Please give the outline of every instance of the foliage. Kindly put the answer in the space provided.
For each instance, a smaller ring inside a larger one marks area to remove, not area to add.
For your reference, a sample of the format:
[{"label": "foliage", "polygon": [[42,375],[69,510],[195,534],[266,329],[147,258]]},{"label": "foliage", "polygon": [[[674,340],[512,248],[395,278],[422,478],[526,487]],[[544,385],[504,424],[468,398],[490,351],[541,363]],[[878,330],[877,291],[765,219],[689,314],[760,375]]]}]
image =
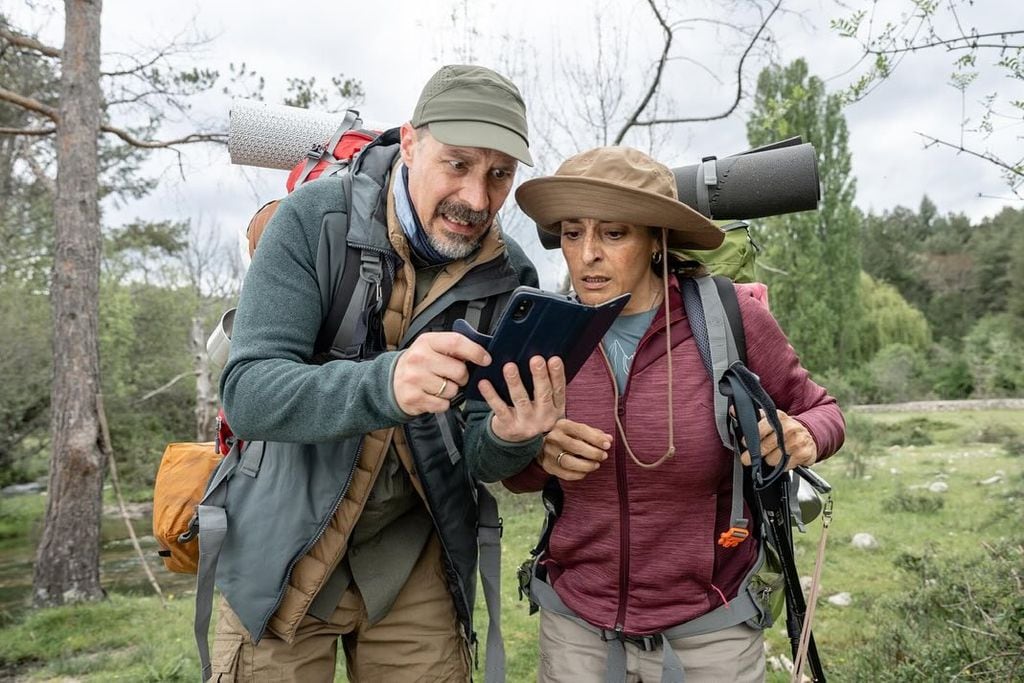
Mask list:
[{"label": "foliage", "polygon": [[859,360],[869,360],[882,349],[893,344],[904,344],[918,351],[927,349],[931,341],[931,332],[927,321],[922,313],[913,307],[903,298],[895,287],[884,282],[878,282],[865,272],[860,273],[860,303],[863,312],[857,337],[859,347],[856,355]]},{"label": "foliage", "polygon": [[871,215],[865,219],[862,242],[864,270],[875,279],[893,285],[909,303],[923,312],[937,339],[959,341],[979,318],[990,313],[1016,310],[1015,319],[1024,321],[1024,295],[1017,284],[1024,271],[1024,211],[1008,208],[974,226],[963,216],[953,214],[946,216],[937,215],[933,204],[925,198],[916,214],[900,206],[879,216]]},{"label": "foliage", "polygon": [[929,389],[927,360],[925,354],[905,344],[892,344],[881,349],[867,365],[866,369],[871,382],[872,394],[868,397],[870,402],[875,403],[901,402],[928,397]]},{"label": "foliage", "polygon": [[932,435],[935,431],[951,428],[951,424],[930,418],[920,417],[914,417],[887,424],[884,430],[880,430],[880,442],[886,446],[923,446],[932,444],[934,440]]},{"label": "foliage", "polygon": [[[911,590],[885,597],[874,611],[881,618],[877,621],[879,633],[859,654],[845,673],[853,680],[891,681],[967,679],[989,681],[1019,679],[1024,670],[1024,590],[1020,578],[1020,568],[1024,562],[1024,547],[1019,539],[976,546],[963,556],[939,557],[929,554],[908,553],[899,558],[896,566],[905,572],[912,583]],[[892,614],[902,614],[903,618],[884,618]]]},{"label": "foliage", "polygon": [[[944,52],[952,58],[948,84],[960,91],[964,110],[960,125],[960,138],[954,141],[919,132],[927,146],[939,146],[981,158],[999,168],[1011,190],[1019,195],[1024,179],[1024,158],[1008,150],[994,134],[1024,120],[1024,100],[1020,95],[1024,82],[1024,28],[1000,25],[980,26],[974,15],[975,0],[902,0],[885,4],[877,2],[844,5],[850,14],[832,21],[832,28],[841,36],[855,41],[861,45],[863,63],[868,65],[844,95],[848,100],[858,100],[867,96],[880,84],[890,78],[901,62],[918,54],[930,52]],[[1003,94],[992,92],[979,97],[973,87],[983,73],[1000,78]]]},{"label": "foliage", "polygon": [[943,508],[945,501],[939,495],[923,491],[901,491],[891,496],[882,502],[882,509],[886,512],[907,512],[921,514],[934,514]]},{"label": "foliage", "polygon": [[785,215],[765,220],[761,233],[766,249],[762,262],[772,266],[767,281],[771,291],[773,311],[808,369],[819,372],[831,367],[843,369],[854,362],[861,309],[858,300],[860,261],[858,243],[860,218],[853,206],[855,182],[850,174],[851,157],[848,148],[848,133],[840,96],[827,94],[823,80],[810,75],[805,61],[797,60],[787,66],[769,67],[760,73],[753,111],[746,126],[749,143],[755,146],[796,135],[815,145],[823,192],[820,212]]},{"label": "foliage", "polygon": [[[1022,597],[1018,580],[1023,557],[1012,553],[1014,537],[1024,525],[1019,501],[1024,493],[1024,459],[971,443],[980,428],[992,433],[1021,424],[1021,411],[963,411],[931,415],[899,413],[848,413],[849,432],[845,449],[815,468],[834,485],[835,510],[822,578],[822,597],[816,613],[815,634],[829,679],[844,681],[948,680],[987,647],[1021,645],[1019,613]],[[192,593],[176,594],[165,610],[153,599],[111,589],[111,598],[108,602],[18,614],[8,619],[0,633],[0,672],[46,680],[69,677],[84,681],[192,680],[198,671],[192,632]],[[513,569],[526,558],[539,533],[543,509],[536,495],[514,495],[495,486],[504,522],[502,566],[502,613],[510,683],[535,681],[537,668],[537,620],[517,597]],[[880,435],[898,423],[925,425],[936,443],[914,449],[871,447],[862,456],[863,477],[842,477],[853,455],[848,450],[871,432]],[[949,473],[945,504],[933,513],[895,510],[883,513],[883,501],[933,478],[938,473]],[[797,561],[802,573],[810,573],[821,527],[810,525],[807,534],[797,534]],[[18,517],[22,532],[31,525],[29,517],[8,504],[34,502],[35,520],[42,514],[39,496],[0,501],[0,516]],[[978,630],[974,651],[953,648],[958,628],[954,622]],[[869,554],[851,547],[848,540],[857,532],[871,532],[881,545]],[[915,675],[906,662],[920,662],[929,653],[952,668],[947,674],[930,667]],[[769,654],[789,653],[783,630],[768,632]],[[829,604],[825,598],[841,591],[851,592],[854,604],[843,609]],[[481,601],[474,613],[481,642],[485,642],[487,617]],[[997,469],[1007,472],[1003,481],[984,488],[976,484]],[[969,607],[968,585],[979,613],[954,612]],[[1016,680],[1019,676],[1003,674],[986,680]],[[904,639],[898,649],[893,641],[897,635]]]},{"label": "foliage", "polygon": [[0,290],[0,375],[4,380],[0,385],[0,486],[34,477],[38,474],[27,461],[33,450],[45,441],[49,423],[50,383],[51,374],[50,341],[51,337],[50,306],[47,297],[17,283],[1,283]]},{"label": "foliage", "polygon": [[964,355],[972,376],[976,395],[985,396],[1003,396],[1019,394],[1024,388],[1024,339],[1015,333],[1016,320],[1008,314],[998,314],[985,317],[978,321],[964,340]]}]

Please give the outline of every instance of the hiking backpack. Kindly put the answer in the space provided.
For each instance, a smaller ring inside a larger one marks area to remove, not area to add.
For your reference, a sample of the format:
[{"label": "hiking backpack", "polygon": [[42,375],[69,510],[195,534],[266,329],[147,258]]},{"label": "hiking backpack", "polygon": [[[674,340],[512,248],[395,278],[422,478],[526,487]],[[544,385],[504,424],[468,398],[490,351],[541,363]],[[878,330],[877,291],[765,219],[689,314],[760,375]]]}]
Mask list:
[{"label": "hiking backpack", "polygon": [[[161,459],[154,485],[153,531],[159,547],[158,553],[169,571],[180,573],[197,573],[199,558],[199,545],[195,540],[198,529],[198,505],[214,472],[236,441],[221,408],[218,412],[215,443],[172,443],[167,446]],[[357,250],[348,248],[345,263],[342,292],[352,292],[349,296],[337,297],[336,303],[347,302],[332,307],[316,347],[330,349],[327,353],[336,357],[358,357],[366,340],[366,329],[358,326],[359,321],[369,318],[363,311],[353,311],[345,321],[349,301],[366,301],[369,287],[377,285],[375,281],[356,280],[364,256]],[[379,132],[362,129],[358,112],[350,109],[327,145],[316,145],[290,172],[286,184],[288,194],[305,183],[320,177],[329,177],[345,171],[359,152],[379,136]],[[263,232],[281,200],[274,200],[263,205],[251,219],[247,229],[250,257],[254,251]],[[225,340],[229,344],[234,311],[233,307],[224,313],[207,346],[217,340]],[[380,274],[383,268],[370,268],[373,273]],[[331,335],[332,344],[328,347],[326,335]],[[342,349],[335,349],[335,343],[343,345]],[[226,348],[219,351],[226,357]],[[322,363],[328,356],[321,355]]]},{"label": "hiking backpack", "polygon": [[[161,518],[160,553],[170,570],[197,574],[196,603],[194,631],[205,681],[212,675],[208,638],[218,557],[227,533],[226,484],[238,468],[245,469],[240,456],[245,445],[232,434],[220,411],[216,443],[188,444],[196,448],[168,447],[157,477],[158,482],[174,482],[176,487],[156,486],[154,493],[154,529]],[[315,344],[314,363],[371,358],[386,350],[381,319],[389,300],[394,273],[385,255],[374,249],[346,244],[338,283]],[[485,680],[491,681],[504,679],[504,650],[500,626],[500,548],[501,522],[494,497],[481,485],[477,485],[479,570],[489,617]],[[351,111],[326,147],[317,146],[289,173],[288,192],[319,177],[340,175],[349,208],[343,219],[329,213],[324,220],[352,220],[352,179],[347,172],[365,146],[381,137],[382,144],[398,143],[398,128],[380,133],[360,129],[358,114]],[[494,303],[475,301],[449,306],[442,321],[424,331],[450,327],[456,318],[463,318],[479,329],[487,329],[508,295],[490,296]],[[276,200],[261,207],[247,229],[251,255],[278,205]],[[442,433],[449,426],[439,417]]]},{"label": "hiking backpack", "polygon": [[[712,381],[717,432],[723,444],[733,455],[733,493],[730,528],[717,541],[724,547],[736,546],[754,533],[761,543],[761,558],[745,579],[728,612],[721,607],[701,617],[640,640],[646,650],[660,643],[664,651],[663,681],[684,681],[680,664],[668,642],[672,639],[710,632],[748,620],[767,630],[786,608],[788,635],[796,662],[807,608],[794,559],[792,525],[802,530],[805,520],[797,498],[829,493],[830,486],[807,468],[797,468],[792,475],[784,471],[788,460],[774,403],[760,384],[759,378],[746,367],[746,342],[734,282],[725,276],[679,277],[683,300],[701,359]],[[561,509],[562,492],[556,478],[549,477],[542,493],[546,517],[538,543],[518,572],[520,597],[529,599],[531,615],[541,607],[572,619],[585,628],[594,629],[564,605],[547,580],[546,570],[541,563]],[[778,436],[783,459],[773,468],[761,458],[758,410],[763,410]],[[812,634],[808,631],[804,645],[813,681],[826,681]],[[625,652],[602,634],[609,646],[608,672],[625,670]],[[750,240],[742,222],[731,231],[739,242]],[[739,454],[749,449],[752,465],[743,467]],[[742,513],[745,499],[755,518],[749,521]],[[831,515],[830,505],[826,505],[826,525]]]}]

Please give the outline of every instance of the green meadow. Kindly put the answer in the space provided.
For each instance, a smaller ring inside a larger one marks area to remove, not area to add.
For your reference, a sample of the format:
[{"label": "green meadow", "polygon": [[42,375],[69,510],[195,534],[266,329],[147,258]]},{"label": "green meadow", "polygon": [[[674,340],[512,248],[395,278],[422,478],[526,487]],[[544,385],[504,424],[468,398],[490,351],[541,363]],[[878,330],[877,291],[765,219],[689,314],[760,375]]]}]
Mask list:
[{"label": "green meadow", "polygon": [[[1021,680],[1024,676],[1024,511],[1024,411],[989,411],[851,414],[847,447],[816,469],[834,485],[834,508],[814,628],[820,654],[832,681]],[[190,579],[156,569],[167,598],[165,606],[154,596],[125,540],[121,520],[112,519],[103,559],[110,599],[92,604],[35,611],[24,608],[31,579],[30,551],[43,514],[43,496],[0,498],[0,642],[0,681],[194,681],[199,674],[192,635],[193,596]],[[537,661],[536,621],[518,597],[514,572],[536,540],[541,520],[540,500],[499,490],[504,530],[502,617],[507,651],[509,682],[534,681]],[[796,539],[801,574],[810,575],[822,527],[819,519]],[[784,632],[778,626],[768,634],[769,657],[791,654]],[[855,534],[871,534],[878,547],[858,550],[851,542]],[[482,652],[487,620],[481,599],[477,617]],[[847,593],[849,605],[839,606],[829,600]],[[140,534],[148,534],[148,519],[135,522]],[[771,672],[768,680],[789,680],[785,672]],[[152,539],[146,537],[143,546],[155,557]]]}]

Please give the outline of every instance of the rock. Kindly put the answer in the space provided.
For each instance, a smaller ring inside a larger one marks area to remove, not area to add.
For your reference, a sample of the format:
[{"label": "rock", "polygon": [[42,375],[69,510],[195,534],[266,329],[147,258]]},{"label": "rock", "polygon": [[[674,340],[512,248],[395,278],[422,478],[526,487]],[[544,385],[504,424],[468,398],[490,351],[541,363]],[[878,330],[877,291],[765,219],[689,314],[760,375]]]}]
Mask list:
[{"label": "rock", "polygon": [[770,657],[766,663],[769,670],[774,671],[778,671],[790,673],[793,669],[793,664],[791,659],[782,653],[776,656]]},{"label": "rock", "polygon": [[43,486],[37,482],[29,482],[31,483],[17,484],[10,485],[0,490],[0,495],[7,496],[18,495],[22,495],[41,492],[43,490]]},{"label": "rock", "polygon": [[854,548],[862,550],[872,550],[878,548],[879,544],[875,537],[871,533],[862,532],[854,535],[852,539],[851,544]]},{"label": "rock", "polygon": [[850,593],[846,592],[841,592],[831,596],[827,600],[829,604],[840,607],[849,607],[852,603],[852,597]]},{"label": "rock", "polygon": [[936,481],[928,486],[928,490],[933,493],[943,493],[947,492],[949,488],[948,484],[942,481]]},{"label": "rock", "polygon": [[992,485],[998,483],[1002,480],[1002,476],[998,474],[992,476],[977,483],[984,486]]}]

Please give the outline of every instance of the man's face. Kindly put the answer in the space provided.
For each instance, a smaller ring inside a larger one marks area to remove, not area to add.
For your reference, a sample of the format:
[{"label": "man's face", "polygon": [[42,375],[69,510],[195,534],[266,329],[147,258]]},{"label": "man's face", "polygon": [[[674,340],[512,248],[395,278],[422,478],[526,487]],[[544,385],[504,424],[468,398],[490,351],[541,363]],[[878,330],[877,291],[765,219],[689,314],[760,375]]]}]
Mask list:
[{"label": "man's face", "polygon": [[517,166],[517,160],[505,153],[483,148],[445,145],[434,138],[424,129],[417,131],[407,123],[401,128],[401,152],[403,161],[408,168],[409,194],[418,217],[433,248],[447,258],[455,259],[467,257],[479,244],[511,190]]}]

